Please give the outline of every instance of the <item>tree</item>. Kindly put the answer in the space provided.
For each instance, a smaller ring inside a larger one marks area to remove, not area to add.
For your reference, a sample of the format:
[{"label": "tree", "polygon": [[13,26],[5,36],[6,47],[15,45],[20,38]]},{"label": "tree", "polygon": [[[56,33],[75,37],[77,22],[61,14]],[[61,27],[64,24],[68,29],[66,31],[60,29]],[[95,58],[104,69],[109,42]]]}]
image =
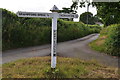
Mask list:
[{"label": "tree", "polygon": [[[75,13],[73,12],[75,11],[70,8],[63,7],[62,10],[59,11],[59,13],[69,13],[67,14],[71,13]],[[62,20],[73,21],[73,19],[69,19],[67,18]]]},{"label": "tree", "polygon": [[77,4],[80,3],[80,5],[81,9],[83,7],[85,7],[85,3],[87,3],[89,4],[87,5],[89,9],[89,6],[88,5],[90,5],[95,6],[97,9],[97,13],[98,17],[100,17],[104,23],[105,27],[106,26],[113,24],[120,23],[120,14],[119,16],[120,8],[120,1],[118,2],[88,2],[88,0],[82,0],[76,3],[77,5],[74,6],[74,7],[79,5]]},{"label": "tree", "polygon": [[103,23],[102,19],[97,15],[94,15],[94,21],[97,22]]},{"label": "tree", "polygon": [[78,2],[77,1],[73,1],[73,3],[70,8],[72,8],[70,9],[74,11],[74,13],[78,13],[77,12],[76,10],[78,9]]},{"label": "tree", "polygon": [[88,24],[92,24],[91,25],[95,24],[94,18],[92,13],[90,12],[84,12],[86,13],[82,13],[80,16],[80,21],[86,24],[87,24],[87,14],[88,16]]},{"label": "tree", "polygon": [[113,24],[120,23],[120,14],[119,16],[120,8],[120,2],[105,2],[97,3],[99,2],[94,2],[95,7],[96,5],[97,11],[97,15],[101,18],[102,18],[103,21],[105,26],[107,26]]},{"label": "tree", "polygon": [[63,7],[62,10],[59,11],[59,13],[73,13],[74,11],[70,8]]},{"label": "tree", "polygon": [[[79,0],[81,1],[77,0],[73,0],[73,5],[72,3],[73,8],[75,8],[76,13],[78,12],[76,11],[78,8],[78,1],[79,3],[80,1],[80,6],[79,7],[82,7],[80,8],[85,7],[85,3],[87,3],[87,12],[89,12],[89,7],[91,4],[90,0]],[[86,15],[86,20],[87,18],[86,22],[88,22],[86,24],[88,25],[89,24],[88,20],[89,21],[88,19],[89,15]],[[71,8],[72,8],[72,7],[71,6]]]}]

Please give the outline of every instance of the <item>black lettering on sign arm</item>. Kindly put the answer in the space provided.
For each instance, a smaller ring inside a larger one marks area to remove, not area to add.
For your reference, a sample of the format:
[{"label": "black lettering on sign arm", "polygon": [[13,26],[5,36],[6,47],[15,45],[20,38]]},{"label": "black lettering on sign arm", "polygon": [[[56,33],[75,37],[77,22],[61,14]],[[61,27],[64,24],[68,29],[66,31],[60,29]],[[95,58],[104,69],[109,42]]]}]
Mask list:
[{"label": "black lettering on sign arm", "polygon": [[53,54],[54,58],[56,55],[57,54]]}]

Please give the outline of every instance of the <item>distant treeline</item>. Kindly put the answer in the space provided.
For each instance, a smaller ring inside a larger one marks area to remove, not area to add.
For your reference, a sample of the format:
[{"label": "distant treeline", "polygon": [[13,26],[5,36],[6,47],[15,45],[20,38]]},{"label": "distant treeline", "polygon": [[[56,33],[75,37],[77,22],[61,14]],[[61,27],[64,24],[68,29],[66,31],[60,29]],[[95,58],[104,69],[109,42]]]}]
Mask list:
[{"label": "distant treeline", "polygon": [[[47,18],[18,18],[17,15],[11,12],[4,9],[2,9],[2,40],[2,49],[5,50],[17,48],[32,46],[40,45],[45,44],[51,43],[51,19]],[[58,22],[58,42],[64,41],[71,40],[78,38],[80,38],[89,34],[96,33],[100,32],[101,28],[100,26],[96,25],[88,25],[88,26],[80,22],[64,21],[66,20],[59,19]]]}]

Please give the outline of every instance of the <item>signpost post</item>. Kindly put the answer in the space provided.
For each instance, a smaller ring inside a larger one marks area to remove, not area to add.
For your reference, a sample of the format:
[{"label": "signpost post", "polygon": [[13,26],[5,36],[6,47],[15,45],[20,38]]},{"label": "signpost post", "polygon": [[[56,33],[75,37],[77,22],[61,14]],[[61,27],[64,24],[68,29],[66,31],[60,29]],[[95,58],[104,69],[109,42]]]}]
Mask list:
[{"label": "signpost post", "polygon": [[18,11],[17,14],[18,17],[31,17],[36,18],[34,17],[41,18],[52,18],[52,35],[51,38],[52,36],[51,45],[51,68],[56,68],[56,55],[57,49],[56,51],[57,47],[56,49],[57,45],[57,19],[60,18],[78,18],[78,15],[76,14],[72,14],[58,13],[59,9],[54,5],[52,9],[50,11],[53,13],[47,13],[33,12],[24,12]]}]

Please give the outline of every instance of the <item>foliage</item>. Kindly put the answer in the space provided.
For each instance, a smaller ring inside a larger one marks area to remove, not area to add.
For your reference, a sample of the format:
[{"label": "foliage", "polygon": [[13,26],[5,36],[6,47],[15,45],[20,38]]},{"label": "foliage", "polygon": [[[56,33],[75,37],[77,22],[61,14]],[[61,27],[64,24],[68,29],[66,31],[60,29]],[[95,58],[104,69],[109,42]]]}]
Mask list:
[{"label": "foliage", "polygon": [[58,57],[57,60],[58,63],[56,69],[51,69],[50,66],[51,61],[50,60],[50,56],[48,57],[37,57],[25,59],[18,60],[14,62],[3,64],[2,70],[2,74],[3,78],[41,78],[52,79],[52,80],[56,78],[60,79],[63,78],[100,78],[100,79],[101,80],[101,78],[113,78],[117,78],[117,69],[115,68],[106,67],[106,66],[99,64],[95,61],[91,60],[93,61],[87,61],[81,60],[77,58],[70,58]]},{"label": "foliage", "polygon": [[[77,7],[78,10],[78,3],[80,3],[80,6],[81,8],[87,6],[85,5],[87,2],[88,6],[87,4],[88,7],[88,9],[91,4],[92,6],[97,8],[97,16],[101,18],[105,26],[107,26],[113,24],[119,24],[120,22],[120,14],[119,16],[120,8],[120,1],[118,2],[88,2],[88,0],[81,0],[75,3],[77,4],[73,6],[76,7]],[[74,4],[73,2],[72,6]]]},{"label": "foliage", "polygon": [[67,8],[63,7],[62,10],[59,11],[59,13],[73,13],[74,12],[71,8]]},{"label": "foliage", "polygon": [[[91,25],[95,24],[93,14],[90,12],[86,12],[84,13],[83,13],[80,15],[80,19],[79,20],[84,23],[87,24],[91,24]],[[87,22],[87,18],[88,16],[88,20]]]},{"label": "foliage", "polygon": [[107,48],[107,53],[108,53],[114,56],[119,56],[120,58],[120,24],[117,24],[109,26],[109,30],[106,41],[105,40],[105,44]]},{"label": "foliage", "polygon": [[104,43],[105,43],[105,41],[102,36],[100,37],[96,40],[90,43],[89,46],[93,49],[97,51],[106,53],[106,47]]},{"label": "foliage", "polygon": [[[2,46],[4,51],[5,50],[17,48],[32,46],[40,45],[45,44],[47,44],[51,42],[51,19],[34,18],[19,18],[13,13],[11,13],[11,12],[4,9],[3,10],[3,21],[2,36],[3,34],[2,38],[3,44]],[[93,28],[87,28],[84,23],[78,22],[66,21],[62,20],[58,20],[58,42],[63,41],[71,40],[74,39],[82,37],[95,32],[97,31],[93,31],[95,28],[96,30],[98,26],[96,26]],[[98,28],[97,32],[99,32],[100,30],[100,28]]]},{"label": "foliage", "polygon": [[120,8],[120,1],[118,2],[104,2],[98,3],[100,2],[94,2],[95,7],[96,5],[98,16],[101,17],[106,27],[107,26],[111,24],[115,24],[120,23],[120,14],[119,16]]},{"label": "foliage", "polygon": [[85,25],[89,28],[91,34],[92,33],[99,33],[102,28],[101,26],[95,25],[87,25],[89,26]]},{"label": "foliage", "polygon": [[103,23],[102,19],[97,15],[94,15],[94,22],[99,22]]},{"label": "foliage", "polygon": [[[59,11],[59,13],[69,13],[67,14],[73,13],[74,15],[74,10],[70,9],[72,8],[67,8],[63,7],[62,10]],[[68,19],[70,18],[62,18],[63,20],[72,21],[73,21],[73,18]]]},{"label": "foliage", "polygon": [[76,2],[73,1],[73,3],[70,8],[75,12],[73,13],[77,13],[77,11],[76,11],[78,8],[77,4],[78,6],[78,2],[74,1]]},{"label": "foliage", "polygon": [[113,56],[117,56],[120,57],[120,36],[119,38],[120,34],[120,24],[117,24],[109,26],[108,27],[103,29],[100,34],[100,37],[95,41],[91,43],[90,44],[91,47],[96,50],[102,52],[106,53]]}]

